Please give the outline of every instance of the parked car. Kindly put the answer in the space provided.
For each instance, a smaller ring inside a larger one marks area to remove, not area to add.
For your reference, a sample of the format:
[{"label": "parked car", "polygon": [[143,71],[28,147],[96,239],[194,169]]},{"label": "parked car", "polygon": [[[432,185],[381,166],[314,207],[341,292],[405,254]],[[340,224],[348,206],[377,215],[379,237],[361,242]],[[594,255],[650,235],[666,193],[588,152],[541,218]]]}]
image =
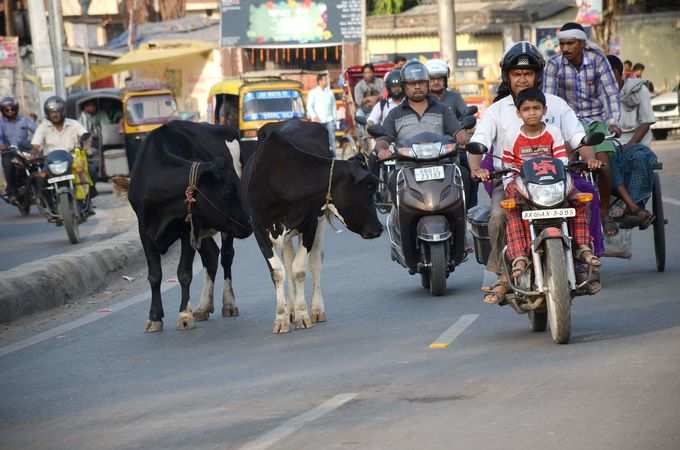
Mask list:
[{"label": "parked car", "polygon": [[670,132],[680,128],[680,110],[678,105],[679,97],[678,89],[676,87],[672,92],[668,92],[655,97],[651,100],[652,108],[657,120],[651,127],[654,138],[658,140],[665,140]]}]

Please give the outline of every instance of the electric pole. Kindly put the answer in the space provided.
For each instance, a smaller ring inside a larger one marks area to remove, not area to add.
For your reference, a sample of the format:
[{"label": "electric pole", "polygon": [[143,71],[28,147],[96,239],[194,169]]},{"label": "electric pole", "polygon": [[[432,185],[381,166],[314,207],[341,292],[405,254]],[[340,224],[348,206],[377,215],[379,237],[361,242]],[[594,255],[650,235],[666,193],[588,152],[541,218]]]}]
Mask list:
[{"label": "electric pole", "polygon": [[54,87],[54,74],[51,49],[48,35],[44,32],[47,28],[45,9],[43,0],[28,0],[28,7],[32,48],[34,60],[34,67],[40,83],[39,89],[40,107],[38,112],[42,117],[42,106],[47,98],[52,94]]},{"label": "electric pole", "polygon": [[361,56],[362,64],[369,62],[368,60],[367,39],[367,13],[368,15],[367,6],[367,0],[361,0],[361,21],[362,19],[361,28]]},{"label": "electric pole", "polygon": [[57,95],[65,99],[66,94],[64,76],[63,43],[64,39],[63,24],[61,9],[60,0],[48,0],[50,36],[52,53],[54,65],[54,86]]},{"label": "electric pole", "polygon": [[441,58],[447,61],[451,68],[451,74],[454,75],[456,68],[456,32],[455,9],[455,0],[438,0],[440,47]]}]

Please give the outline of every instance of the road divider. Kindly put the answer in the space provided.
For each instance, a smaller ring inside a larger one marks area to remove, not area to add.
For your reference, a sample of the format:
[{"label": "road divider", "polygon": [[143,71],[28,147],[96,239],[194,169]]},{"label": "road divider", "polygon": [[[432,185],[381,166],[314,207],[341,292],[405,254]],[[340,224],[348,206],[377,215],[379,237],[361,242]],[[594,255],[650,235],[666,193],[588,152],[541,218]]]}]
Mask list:
[{"label": "road divider", "polygon": [[450,344],[466,330],[479,316],[478,314],[467,314],[462,316],[432,343],[430,344],[430,348],[435,349],[443,349],[448,348]]},{"label": "road divider", "polygon": [[240,450],[265,450],[271,448],[277,443],[297,431],[308,423],[314,421],[327,414],[335,410],[355,398],[359,394],[353,393],[346,393],[337,395],[311,410],[287,421],[253,441],[240,448]]}]

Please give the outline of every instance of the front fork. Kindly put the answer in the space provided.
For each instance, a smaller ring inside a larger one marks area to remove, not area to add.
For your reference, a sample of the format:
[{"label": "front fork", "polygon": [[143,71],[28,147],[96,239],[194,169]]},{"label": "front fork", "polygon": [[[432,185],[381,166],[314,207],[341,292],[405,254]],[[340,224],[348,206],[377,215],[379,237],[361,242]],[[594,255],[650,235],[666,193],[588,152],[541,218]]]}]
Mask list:
[{"label": "front fork", "polygon": [[[567,268],[567,275],[570,289],[573,290],[580,286],[576,286],[575,271],[572,249],[572,239],[569,234],[567,222],[563,221],[561,224],[561,231],[563,239],[564,249]],[[541,261],[541,256],[538,251],[538,248],[533,244],[536,242],[537,236],[533,222],[530,222],[529,226],[531,242],[532,242],[531,249],[532,260],[534,268],[535,283],[537,287],[538,292],[544,293],[546,292],[543,273],[543,267]]]}]

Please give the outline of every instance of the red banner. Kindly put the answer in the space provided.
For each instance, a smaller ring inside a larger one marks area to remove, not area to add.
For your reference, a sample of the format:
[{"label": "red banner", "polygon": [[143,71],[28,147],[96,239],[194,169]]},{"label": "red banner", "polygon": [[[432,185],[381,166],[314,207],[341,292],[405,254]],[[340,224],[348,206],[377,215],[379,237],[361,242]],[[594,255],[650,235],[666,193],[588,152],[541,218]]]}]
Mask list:
[{"label": "red banner", "polygon": [[0,67],[17,67],[18,49],[18,37],[10,37],[0,36]]}]

